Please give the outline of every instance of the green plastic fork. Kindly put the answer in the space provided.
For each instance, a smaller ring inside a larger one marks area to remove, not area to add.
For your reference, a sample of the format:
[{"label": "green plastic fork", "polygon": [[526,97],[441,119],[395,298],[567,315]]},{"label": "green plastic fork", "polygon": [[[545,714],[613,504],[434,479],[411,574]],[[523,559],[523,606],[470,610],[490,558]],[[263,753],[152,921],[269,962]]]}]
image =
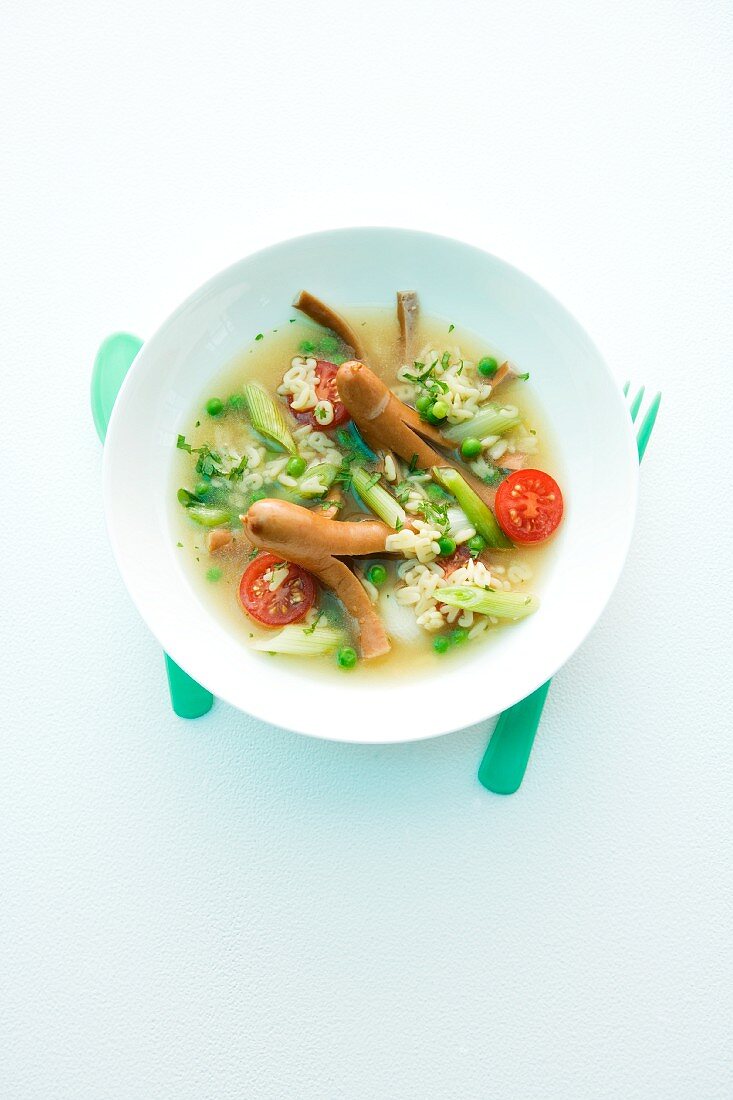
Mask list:
[{"label": "green plastic fork", "polygon": [[[548,680],[525,699],[504,711],[500,716],[478,770],[478,779],[485,788],[494,793],[506,795],[515,793],[523,780],[551,681]],[[657,393],[645,414],[637,433],[638,458],[641,462],[653,430],[661,400],[661,393]],[[629,407],[632,422],[636,422],[645,391],[643,385],[631,401]],[[624,395],[628,396],[630,384],[627,380],[623,388]]]},{"label": "green plastic fork", "polygon": [[[113,407],[123,381],[142,345],[142,339],[126,333],[117,333],[107,338],[99,348],[94,362],[91,386],[91,403],[93,419],[100,441],[104,442]],[[195,681],[165,653],[165,664],[172,707],[177,716],[188,719],[197,718],[208,712],[213,704],[213,695]]]}]

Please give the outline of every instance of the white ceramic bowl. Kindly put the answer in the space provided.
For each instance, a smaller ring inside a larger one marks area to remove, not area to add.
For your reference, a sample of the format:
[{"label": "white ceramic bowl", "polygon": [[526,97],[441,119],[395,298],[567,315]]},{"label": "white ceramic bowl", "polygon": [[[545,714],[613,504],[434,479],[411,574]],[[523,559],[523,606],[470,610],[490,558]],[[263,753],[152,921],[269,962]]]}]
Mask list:
[{"label": "white ceramic bowl", "polygon": [[[571,315],[538,284],[500,259],[455,240],[398,229],[361,228],[326,232],[287,241],[250,256],[216,276],[190,297],[142,348],[120,392],[105,441],[104,487],[107,521],[115,556],[132,598],[153,633],[178,664],[221,699],[272,724],[317,737],[354,742],[396,742],[431,737],[465,727],[496,714],[523,698],[554,674],[582,642],[602,612],[620,574],[633,531],[638,465],[629,416],[620,392],[596,347]],[[308,287],[337,307],[390,304],[396,289],[416,288],[424,310],[450,319],[487,339],[527,370],[560,446],[566,512],[553,561],[541,587],[541,607],[535,616],[501,631],[492,644],[469,646],[433,680],[390,677],[385,680],[309,678],[307,664],[273,660],[253,652],[227,630],[197,597],[181,564],[171,520],[170,491],[174,445],[206,383],[258,332],[275,326],[288,316],[291,299],[301,287]]]}]

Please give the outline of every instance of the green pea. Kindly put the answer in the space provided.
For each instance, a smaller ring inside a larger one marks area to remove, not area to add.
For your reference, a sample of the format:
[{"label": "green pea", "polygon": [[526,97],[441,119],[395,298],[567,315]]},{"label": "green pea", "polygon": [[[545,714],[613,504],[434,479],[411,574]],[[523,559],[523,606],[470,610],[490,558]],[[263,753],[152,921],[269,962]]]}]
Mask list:
[{"label": "green pea", "polygon": [[196,485],[195,492],[196,497],[204,497],[211,491],[212,487],[209,482],[201,481]]},{"label": "green pea", "polygon": [[438,635],[433,642],[433,648],[436,653],[443,654],[447,652],[451,644],[451,640],[449,636],[445,635]]},{"label": "green pea", "polygon": [[338,352],[340,345],[339,341],[335,336],[325,335],[319,341],[317,347],[320,354],[329,355]]},{"label": "green pea", "polygon": [[387,576],[387,570],[380,564],[374,564],[367,570],[367,579],[374,585],[378,587],[385,583]]},{"label": "green pea", "polygon": [[315,350],[315,345],[312,341],[308,340],[302,340],[299,346],[299,349],[303,355],[311,355]]},{"label": "green pea", "polygon": [[445,419],[449,410],[447,403],[441,399],[433,401],[433,402],[428,410],[425,418],[432,424],[437,425],[441,424]]},{"label": "green pea", "polygon": [[459,627],[453,630],[450,635],[450,640],[453,645],[460,645],[468,640],[469,633],[468,629]]},{"label": "green pea", "polygon": [[354,648],[348,646],[344,646],[339,649],[337,653],[337,662],[340,667],[347,670],[353,669],[356,665],[358,660],[357,654]]},{"label": "green pea", "polygon": [[461,453],[464,458],[471,459],[479,456],[482,451],[482,445],[480,440],[474,437],[469,437],[462,442],[461,447]]},{"label": "green pea", "polygon": [[211,582],[216,582],[220,580],[222,576],[222,570],[217,567],[212,567],[207,571],[206,576],[207,580]]},{"label": "green pea", "polygon": [[447,536],[443,536],[437,541],[440,549],[440,555],[446,557],[454,553],[456,549],[456,544],[455,540]]},{"label": "green pea", "polygon": [[430,410],[433,404],[433,399],[430,394],[425,393],[419,396],[416,401],[416,409],[421,416],[426,417]]},{"label": "green pea", "polygon": [[300,477],[305,471],[307,464],[303,458],[299,456],[292,456],[289,460],[286,467],[286,473],[290,476],[296,478]]},{"label": "green pea", "polygon": [[245,404],[244,394],[234,393],[228,399],[228,405],[232,408],[238,410],[244,408]]},{"label": "green pea", "polygon": [[494,375],[498,369],[498,363],[496,359],[492,357],[484,357],[479,361],[477,369],[480,374],[485,377],[490,377]]},{"label": "green pea", "polygon": [[210,398],[206,404],[206,411],[210,416],[215,417],[221,414],[224,408],[223,402],[218,398]]},{"label": "green pea", "polygon": [[470,538],[466,544],[469,551],[473,556],[478,556],[487,546],[486,540],[482,536],[477,534]]},{"label": "green pea", "polygon": [[263,490],[259,489],[252,492],[250,498],[251,504],[256,502],[267,498],[267,494]]}]

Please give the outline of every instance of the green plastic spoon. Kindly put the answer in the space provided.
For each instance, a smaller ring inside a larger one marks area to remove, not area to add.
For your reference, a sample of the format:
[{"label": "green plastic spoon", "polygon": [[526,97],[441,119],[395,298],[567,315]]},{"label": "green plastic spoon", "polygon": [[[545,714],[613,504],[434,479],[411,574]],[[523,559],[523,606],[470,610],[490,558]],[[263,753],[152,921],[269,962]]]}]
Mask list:
[{"label": "green plastic spoon", "polygon": [[[523,780],[551,681],[547,681],[530,695],[505,711],[500,715],[478,771],[479,782],[492,793],[507,795],[515,793]],[[652,432],[661,400],[661,394],[657,393],[646,413],[637,434],[638,457],[641,462]],[[636,421],[644,394],[643,385],[630,403],[629,409],[632,421]],[[629,382],[623,388],[624,395],[628,396]]]},{"label": "green plastic spoon", "polygon": [[[94,422],[100,441],[104,442],[113,407],[123,381],[143,342],[132,334],[118,333],[107,338],[99,348],[94,362],[91,385],[91,405]],[[213,695],[201,686],[165,653],[165,663],[173,710],[180,717],[188,719],[197,718],[208,712],[213,704]]]}]

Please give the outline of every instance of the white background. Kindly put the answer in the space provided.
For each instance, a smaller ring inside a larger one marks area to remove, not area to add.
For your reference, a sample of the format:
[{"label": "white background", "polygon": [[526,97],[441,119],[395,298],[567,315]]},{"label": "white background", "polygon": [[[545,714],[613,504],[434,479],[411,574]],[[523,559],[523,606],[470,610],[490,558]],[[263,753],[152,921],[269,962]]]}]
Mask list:
[{"label": "white background", "polygon": [[[722,2],[346,2],[68,3],[7,5],[0,49],[0,297],[4,527],[0,736],[0,1094],[4,1100],[131,1098],[590,1100],[609,1097],[722,1100],[733,1087],[724,1041],[732,987],[725,925],[730,916],[731,660],[731,320],[730,115],[731,19]],[[91,361],[102,337],[122,327],[146,337],[183,297],[221,267],[274,239],[348,223],[406,225],[455,235],[495,252],[545,283],[589,329],[618,375],[664,390],[662,413],[643,469],[637,534],[624,576],[599,627],[555,681],[524,787],[508,800],[487,794],[474,779],[488,728],[403,747],[363,748],[318,743],[269,729],[222,705],[198,723],[179,722],[168,709],[161,655],[131,606],[113,565],[101,519],[100,452],[87,407]]]}]

